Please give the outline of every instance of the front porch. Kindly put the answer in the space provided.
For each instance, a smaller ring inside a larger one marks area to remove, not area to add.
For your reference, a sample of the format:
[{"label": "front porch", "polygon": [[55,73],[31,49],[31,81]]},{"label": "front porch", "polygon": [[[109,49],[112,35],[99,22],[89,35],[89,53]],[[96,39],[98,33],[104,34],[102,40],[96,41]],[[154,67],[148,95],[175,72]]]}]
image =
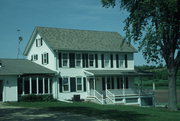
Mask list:
[{"label": "front porch", "polygon": [[135,75],[134,76],[125,74],[127,75],[102,75],[88,76],[87,79],[87,94],[88,94],[87,98],[90,98],[96,100],[97,103],[104,104],[133,104],[143,106],[149,105],[153,105],[154,99],[154,91],[151,89],[143,89],[140,84],[138,87],[135,87],[134,83],[134,79]]}]

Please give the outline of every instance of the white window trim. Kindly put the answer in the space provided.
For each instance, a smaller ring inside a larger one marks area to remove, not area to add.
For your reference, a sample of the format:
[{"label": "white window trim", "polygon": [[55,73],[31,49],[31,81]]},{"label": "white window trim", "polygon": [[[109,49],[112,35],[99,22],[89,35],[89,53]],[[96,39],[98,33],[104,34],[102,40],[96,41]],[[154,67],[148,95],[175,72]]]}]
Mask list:
[{"label": "white window trim", "polygon": [[[83,85],[83,77],[79,76],[77,77],[76,78],[76,92],[83,92],[83,89],[84,88]],[[77,78],[81,78],[81,87],[82,89],[80,90],[78,90],[77,86],[78,88]]]},{"label": "white window trim", "polygon": [[[89,68],[95,68],[95,54],[89,53],[91,54],[88,54],[88,62]],[[89,55],[94,55],[93,56],[93,66],[90,66],[90,60]]]},{"label": "white window trim", "polygon": [[[75,67],[80,68],[82,67],[82,53],[75,53]],[[77,54],[80,54],[80,66],[77,66],[77,57],[76,59]]]},{"label": "white window trim", "polygon": [[[37,38],[36,41],[37,45],[36,43],[36,47],[41,47],[43,45],[43,41],[42,38]],[[42,42],[41,43],[41,41],[42,41]]]},{"label": "white window trim", "polygon": [[[104,68],[111,68],[111,64],[110,66],[111,62],[110,63],[111,59],[110,61],[110,54],[104,54]],[[109,63],[107,67],[105,62],[106,60],[106,56],[108,56],[109,58]]]},{"label": "white window trim", "polygon": [[[62,92],[70,92],[70,77],[64,76],[62,79]],[[67,83],[68,87],[68,91],[64,91],[64,78],[67,78],[68,80],[68,85]]]},{"label": "white window trim", "polygon": [[[62,67],[69,67],[69,54],[67,53],[62,53],[62,60],[61,64],[62,62]],[[64,66],[63,64],[63,59],[64,61],[63,56],[63,54],[67,54],[67,66]]]},{"label": "white window trim", "polygon": [[44,62],[45,58],[44,54],[45,56],[46,53],[48,56],[50,55],[46,52],[44,53],[43,52],[43,65],[47,65],[48,64],[47,61],[48,60],[48,62],[50,61],[48,59],[50,58],[48,57],[47,59],[47,56],[46,57],[46,62]]},{"label": "white window trim", "polygon": [[[35,54],[31,55],[31,61],[37,61],[38,60],[38,54]],[[37,58],[35,57],[36,55],[37,57]]]}]

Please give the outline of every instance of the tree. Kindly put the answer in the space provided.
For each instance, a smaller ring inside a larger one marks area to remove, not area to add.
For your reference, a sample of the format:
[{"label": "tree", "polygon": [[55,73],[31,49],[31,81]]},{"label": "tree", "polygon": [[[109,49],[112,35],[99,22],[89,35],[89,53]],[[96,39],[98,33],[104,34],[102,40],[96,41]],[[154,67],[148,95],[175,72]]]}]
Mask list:
[{"label": "tree", "polygon": [[125,25],[124,29],[126,32],[126,39],[130,41],[132,40],[137,43],[139,43],[139,50],[142,50],[143,54],[145,58],[148,62],[153,61],[157,63],[161,62],[164,59],[166,66],[168,70],[168,78],[169,82],[168,86],[169,86],[168,94],[169,98],[168,103],[168,108],[172,110],[177,110],[177,106],[176,77],[178,69],[180,65],[180,0],[120,0],[117,4],[118,0],[101,0],[103,7],[114,7],[115,5],[119,4],[121,8],[124,9],[129,12],[129,16],[125,19]]}]

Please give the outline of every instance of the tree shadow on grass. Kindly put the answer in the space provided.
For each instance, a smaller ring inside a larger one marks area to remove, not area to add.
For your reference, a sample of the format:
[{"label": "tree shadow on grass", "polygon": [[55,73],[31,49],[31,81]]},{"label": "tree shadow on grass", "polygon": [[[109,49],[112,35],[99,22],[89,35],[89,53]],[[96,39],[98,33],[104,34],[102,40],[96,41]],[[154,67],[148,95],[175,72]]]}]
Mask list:
[{"label": "tree shadow on grass", "polygon": [[96,117],[98,119],[107,119],[111,120],[128,121],[139,121],[143,119],[145,119],[143,118],[149,115],[143,114],[139,114],[135,112],[131,111],[126,111],[110,110],[103,110],[87,107],[70,107],[66,106],[68,107],[51,107],[47,109],[50,111],[55,111],[64,112],[68,112],[74,114],[80,114],[92,117]]}]

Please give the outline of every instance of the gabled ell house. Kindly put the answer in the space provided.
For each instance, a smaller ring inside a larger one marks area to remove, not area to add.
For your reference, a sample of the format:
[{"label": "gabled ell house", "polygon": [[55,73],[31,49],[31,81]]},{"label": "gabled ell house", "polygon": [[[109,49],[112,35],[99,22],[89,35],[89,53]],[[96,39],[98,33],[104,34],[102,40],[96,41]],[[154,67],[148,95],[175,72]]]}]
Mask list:
[{"label": "gabled ell house", "polygon": [[62,101],[76,99],[74,98],[89,101],[93,101],[102,104],[114,104],[119,103],[126,104],[153,105],[153,95],[152,91],[140,89],[135,87],[134,82],[134,78],[138,76],[152,76],[150,73],[139,72],[134,69],[134,55],[137,51],[132,45],[128,43],[116,32],[109,32],[86,30],[64,29],[60,28],[40,27],[36,27],[33,32],[27,45],[25,49],[24,54],[27,58],[33,62],[56,72],[56,76],[54,76],[52,84],[52,93],[55,98]]}]

